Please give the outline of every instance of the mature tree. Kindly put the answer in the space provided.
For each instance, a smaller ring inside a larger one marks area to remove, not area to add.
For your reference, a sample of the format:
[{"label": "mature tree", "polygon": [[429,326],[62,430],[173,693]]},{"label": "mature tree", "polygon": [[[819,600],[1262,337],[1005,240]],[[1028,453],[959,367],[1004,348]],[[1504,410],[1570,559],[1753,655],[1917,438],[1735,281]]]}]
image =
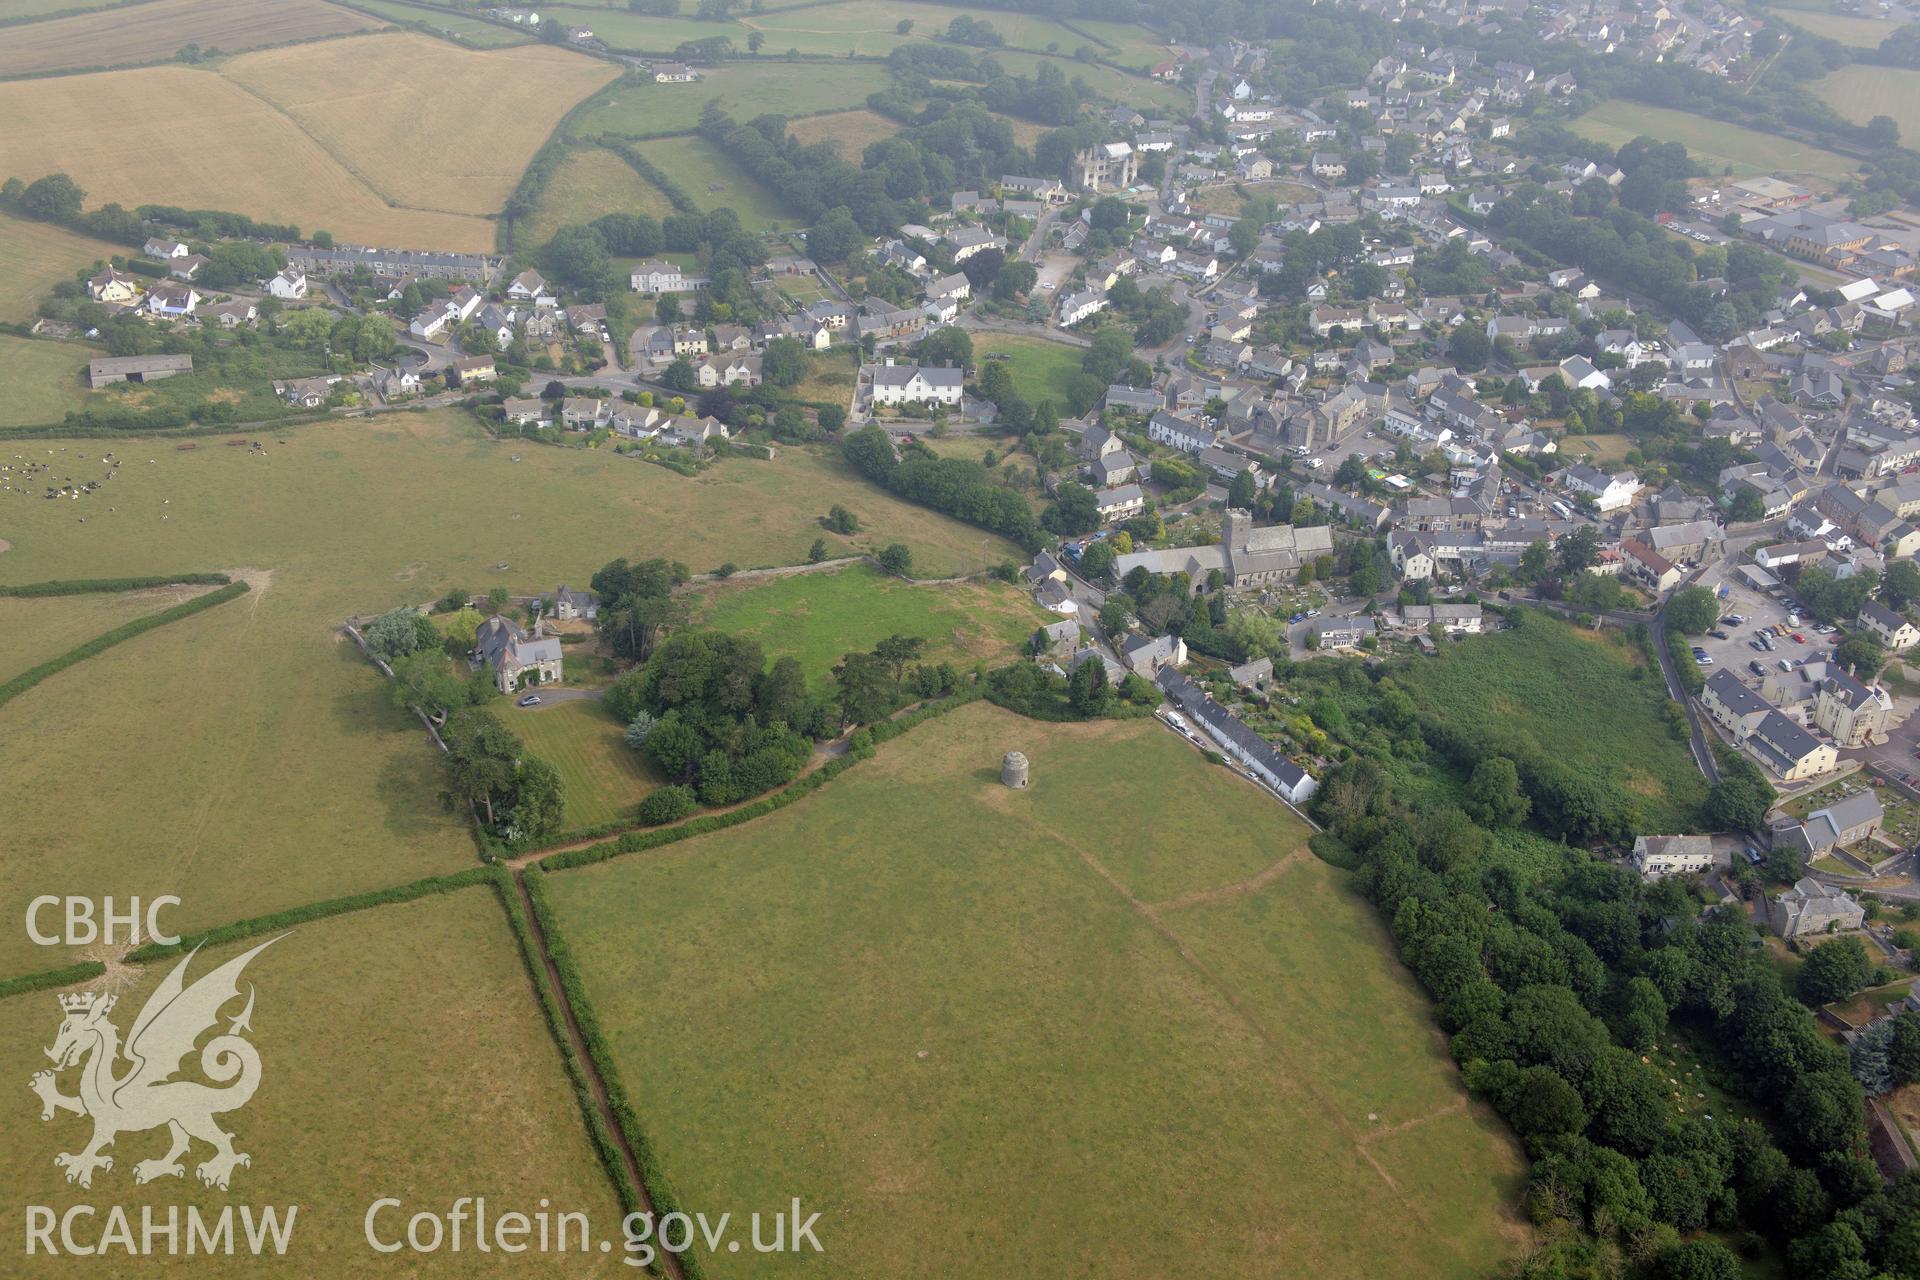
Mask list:
[{"label": "mature tree", "polygon": [[639,807],[638,818],[644,825],[657,826],[680,821],[693,813],[699,804],[693,788],[679,784],[675,784],[659,788],[649,794]]},{"label": "mature tree", "polygon": [[27,185],[18,200],[22,211],[32,218],[56,222],[71,221],[80,217],[83,211],[86,192],[65,172],[45,176]]},{"label": "mature tree", "polygon": [[1041,517],[1042,526],[1053,532],[1070,537],[1090,532],[1099,527],[1100,521],[1097,499],[1091,490],[1073,481],[1064,481],[1057,487],[1055,498]]},{"label": "mature tree", "polygon": [[1656,1280],[1737,1280],[1744,1273],[1739,1257],[1724,1245],[1712,1239],[1698,1239],[1677,1244],[1662,1252],[1656,1260],[1652,1273]]},{"label": "mature tree", "polygon": [[967,331],[956,326],[946,326],[929,333],[919,346],[919,359],[922,364],[965,368],[971,365],[973,358],[973,343]]},{"label": "mature tree", "polygon": [[1795,977],[1796,992],[1805,1003],[1816,1007],[1851,997],[1868,984],[1873,974],[1873,965],[1861,941],[1853,936],[1820,944],[1808,956]]},{"label": "mature tree", "polygon": [[1590,525],[1583,525],[1561,537],[1557,545],[1559,566],[1562,573],[1569,574],[1583,571],[1597,560],[1600,547],[1600,541],[1597,529]]},{"label": "mature tree", "polygon": [[396,706],[405,711],[418,709],[430,716],[440,716],[467,703],[467,684],[453,674],[445,653],[436,649],[423,649],[395,659],[391,664],[394,672],[393,696]]},{"label": "mature tree", "polygon": [[1649,1052],[1666,1027],[1669,1013],[1668,1005],[1657,986],[1646,977],[1632,977],[1622,988],[1618,997],[1616,1013],[1612,1024],[1617,1036],[1628,1048],[1640,1053]]},{"label": "mature tree", "polygon": [[555,832],[562,826],[565,806],[564,782],[556,767],[540,757],[527,755],[520,759],[515,777],[512,809],[508,823],[508,835],[516,841],[530,841]]},{"label": "mature tree", "polygon": [[887,663],[877,653],[848,653],[832,670],[844,723],[869,724],[883,718],[893,709],[898,697],[898,683],[893,679]]},{"label": "mature tree", "polygon": [[691,775],[700,756],[703,745],[700,732],[684,720],[677,710],[663,715],[647,738],[644,750],[649,760],[662,775],[670,779],[683,780]]},{"label": "mature tree", "polygon": [[1474,768],[1467,788],[1467,811],[1482,825],[1493,828],[1516,826],[1525,819],[1531,803],[1521,786],[1517,768],[1512,760],[1503,756],[1491,756],[1481,760]]},{"label": "mature tree", "polygon": [[1113,700],[1113,691],[1108,681],[1104,662],[1091,658],[1074,669],[1068,680],[1069,703],[1078,714],[1090,718],[1104,714]]},{"label": "mature tree", "polygon": [[886,572],[902,577],[910,576],[912,568],[912,558],[910,549],[903,543],[890,543],[880,551],[877,558],[880,567]]},{"label": "mature tree", "polygon": [[840,206],[828,211],[807,234],[806,242],[809,255],[818,262],[833,264],[843,262],[860,247],[865,237],[846,206]]},{"label": "mature tree", "polygon": [[495,825],[495,804],[510,799],[522,748],[519,738],[488,711],[465,707],[451,714],[441,736],[448,749],[445,757],[454,795],[483,810],[488,827]]},{"label": "mature tree", "polygon": [[1667,603],[1664,615],[1669,626],[1687,635],[1703,634],[1714,626],[1719,616],[1719,604],[1712,591],[1704,587],[1691,586],[1674,593]]},{"label": "mature tree", "polygon": [[783,388],[795,386],[806,377],[809,367],[806,350],[797,339],[783,337],[774,339],[767,344],[762,359],[763,380],[768,384]]},{"label": "mature tree", "polygon": [[1888,1048],[1888,1058],[1893,1084],[1902,1085],[1920,1082],[1920,1013],[1910,1011],[1895,1017],[1892,1035]]},{"label": "mature tree", "polygon": [[1730,774],[1709,788],[1706,806],[1707,819],[1718,830],[1758,830],[1772,801],[1771,787],[1756,786],[1754,780],[1743,775]]},{"label": "mature tree", "polygon": [[1834,651],[1834,659],[1842,668],[1852,670],[1855,676],[1863,682],[1871,682],[1887,663],[1887,653],[1881,640],[1871,632],[1856,630],[1846,634]]},{"label": "mature tree", "polygon": [[1492,353],[1491,342],[1483,325],[1471,320],[1465,320],[1454,328],[1447,336],[1447,352],[1458,370],[1465,372],[1476,371],[1484,367]]},{"label": "mature tree", "polygon": [[858,532],[861,526],[858,516],[842,505],[834,504],[823,522],[829,530],[840,534],[847,535]]},{"label": "mature tree", "polygon": [[[415,609],[403,606],[378,615],[362,631],[363,638],[375,655],[389,662],[412,653],[421,646],[422,634],[420,623],[427,621]],[[438,636],[431,623],[427,622],[427,630],[432,636],[430,643],[438,644]]]}]

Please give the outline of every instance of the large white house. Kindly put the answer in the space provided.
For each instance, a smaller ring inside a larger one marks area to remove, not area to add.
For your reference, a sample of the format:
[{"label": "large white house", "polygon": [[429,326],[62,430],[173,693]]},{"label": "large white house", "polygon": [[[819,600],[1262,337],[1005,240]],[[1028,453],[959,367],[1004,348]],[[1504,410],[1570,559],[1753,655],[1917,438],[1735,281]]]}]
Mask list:
[{"label": "large white house", "polygon": [[1586,465],[1576,465],[1567,469],[1565,479],[1567,487],[1573,491],[1593,498],[1596,508],[1604,513],[1630,505],[1642,486],[1636,475],[1629,472],[1610,474]]},{"label": "large white house", "polygon": [[630,284],[633,291],[645,294],[660,294],[690,292],[705,288],[709,282],[705,277],[688,275],[678,265],[662,260],[650,260],[639,264],[630,275]]},{"label": "large white house", "polygon": [[963,392],[963,372],[960,368],[905,365],[896,365],[890,361],[884,365],[867,367],[861,372],[870,381],[874,405],[896,406],[906,404],[922,404],[956,407],[961,403]]},{"label": "large white house", "polygon": [[267,282],[268,292],[275,298],[286,300],[305,298],[308,292],[308,283],[304,273],[293,268],[287,268],[279,272]]}]

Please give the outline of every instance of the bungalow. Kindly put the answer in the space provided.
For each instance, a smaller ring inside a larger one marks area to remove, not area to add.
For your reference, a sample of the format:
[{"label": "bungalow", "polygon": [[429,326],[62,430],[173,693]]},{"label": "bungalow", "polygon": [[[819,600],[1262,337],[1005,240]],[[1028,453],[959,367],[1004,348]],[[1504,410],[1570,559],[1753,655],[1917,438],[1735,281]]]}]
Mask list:
[{"label": "bungalow", "polygon": [[140,288],[134,277],[109,266],[101,273],[88,280],[87,289],[90,299],[107,304],[130,304],[140,296]]},{"label": "bungalow", "polygon": [[218,323],[222,328],[231,329],[241,325],[256,323],[258,316],[257,304],[248,299],[234,299],[229,301],[210,305],[202,310],[201,317],[203,323],[210,319]]},{"label": "bungalow", "polygon": [[504,400],[502,407],[505,420],[515,425],[545,427],[551,425],[552,417],[546,400],[532,397],[514,397]]},{"label": "bungalow", "polygon": [[657,83],[688,83],[697,82],[700,78],[697,72],[684,63],[674,62],[659,62],[652,65],[653,80]]},{"label": "bungalow", "polygon": [[1375,637],[1375,625],[1371,617],[1321,618],[1312,623],[1309,632],[1315,648],[1329,650],[1341,650],[1356,648],[1362,640]]},{"label": "bungalow", "polygon": [[163,238],[149,238],[144,244],[142,253],[145,257],[163,260],[185,257],[191,253],[191,247],[185,243]]}]

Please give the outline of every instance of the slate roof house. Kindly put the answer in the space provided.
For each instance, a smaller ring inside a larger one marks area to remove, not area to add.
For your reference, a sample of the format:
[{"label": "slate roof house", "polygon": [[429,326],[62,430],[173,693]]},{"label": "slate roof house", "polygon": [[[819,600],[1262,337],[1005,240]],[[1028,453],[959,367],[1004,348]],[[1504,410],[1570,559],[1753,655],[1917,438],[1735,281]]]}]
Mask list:
[{"label": "slate roof house", "polygon": [[1179,671],[1167,668],[1154,677],[1161,690],[1227,754],[1295,805],[1306,803],[1317,786],[1316,780],[1279,752]]},{"label": "slate roof house", "polygon": [[597,618],[598,603],[596,594],[590,590],[574,590],[563,584],[554,593],[554,613],[556,618],[563,621],[580,620],[590,621]]},{"label": "slate roof house", "polygon": [[1791,888],[1767,902],[1768,923],[1781,938],[1792,938],[1859,929],[1864,921],[1864,911],[1860,904],[1844,891],[1824,885],[1810,878],[1802,878]]},{"label": "slate roof house", "polygon": [[524,686],[557,683],[563,679],[563,663],[561,647],[558,638],[533,636],[504,615],[495,615],[482,623],[477,633],[473,652],[475,665],[485,665],[492,670],[496,684],[501,692],[509,694]]}]

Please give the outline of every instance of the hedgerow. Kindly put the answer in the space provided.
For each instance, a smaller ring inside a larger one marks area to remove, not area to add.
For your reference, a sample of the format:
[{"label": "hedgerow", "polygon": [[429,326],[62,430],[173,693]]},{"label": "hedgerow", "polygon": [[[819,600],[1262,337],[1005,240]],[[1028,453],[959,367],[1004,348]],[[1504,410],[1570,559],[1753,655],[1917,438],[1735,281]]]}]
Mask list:
[{"label": "hedgerow", "polygon": [[[850,741],[847,753],[796,779],[784,789],[728,811],[705,815],[679,825],[630,832],[613,840],[556,854],[537,864],[545,871],[556,871],[597,863],[625,854],[658,848],[689,838],[718,831],[773,813],[800,799],[860,761],[872,755],[876,744],[892,739],[931,718],[982,697],[983,689],[972,684],[941,700],[927,704],[906,715],[867,726]],[[867,734],[866,742],[858,742],[861,733]]]},{"label": "hedgerow", "polygon": [[57,580],[13,586],[0,586],[0,597],[23,598],[63,596],[95,593],[115,593],[174,585],[226,585],[231,583],[231,577],[223,573],[188,573],[184,574],[105,579]]},{"label": "hedgerow", "polygon": [[51,676],[107,649],[145,632],[216,606],[247,592],[249,585],[240,581],[150,616],[131,621],[82,643],[74,648],[0,684],[0,706]]},{"label": "hedgerow", "polygon": [[0,999],[41,990],[66,986],[96,978],[105,972],[105,965],[98,961],[84,961],[56,969],[0,981]]},{"label": "hedgerow", "polygon": [[128,963],[149,963],[202,945],[219,945],[318,920],[380,906],[411,901],[435,894],[443,894],[490,882],[494,868],[476,867],[443,876],[429,877],[406,884],[309,904],[230,923],[182,937],[175,943],[149,943],[126,955]]},{"label": "hedgerow", "polygon": [[[546,955],[551,959],[587,1051],[605,1087],[614,1117],[638,1166],[644,1187],[658,1219],[670,1214],[685,1212],[674,1194],[650,1140],[642,1128],[617,1071],[606,1037],[587,995],[570,950],[545,897],[544,876],[537,866],[526,869],[523,882],[546,943]],[[703,1280],[704,1273],[698,1257],[690,1252],[678,1255],[682,1272],[691,1280]]]}]

